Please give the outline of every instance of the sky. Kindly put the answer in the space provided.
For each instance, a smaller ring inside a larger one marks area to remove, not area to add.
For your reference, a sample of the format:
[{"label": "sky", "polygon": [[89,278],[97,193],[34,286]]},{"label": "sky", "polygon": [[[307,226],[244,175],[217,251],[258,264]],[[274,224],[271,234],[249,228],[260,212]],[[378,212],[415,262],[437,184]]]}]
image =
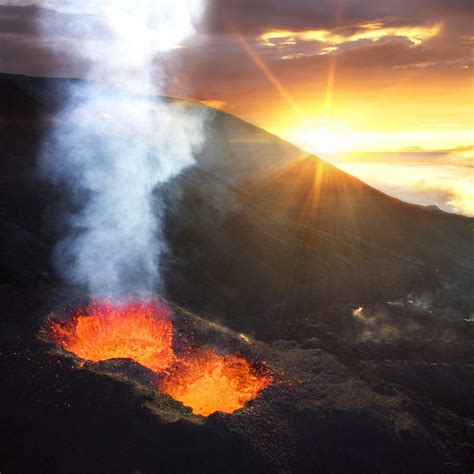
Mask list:
[{"label": "sky", "polygon": [[[235,115],[295,143],[305,149],[335,163],[388,193],[414,202],[435,204],[446,210],[474,215],[473,177],[474,171],[474,84],[473,79],[474,49],[474,1],[466,0],[208,0],[206,11],[199,23],[196,34],[176,45],[168,55],[167,63],[172,64],[166,85],[168,95],[192,98]],[[78,1],[65,0],[61,9],[45,0],[0,1],[0,71],[35,75],[81,77],[88,66],[87,61],[71,52],[78,50],[78,31],[86,25],[94,27],[94,15],[72,8]],[[38,17],[43,22],[64,26],[55,37],[47,36],[38,26]],[[389,158],[375,159],[372,152],[392,152]]]}]

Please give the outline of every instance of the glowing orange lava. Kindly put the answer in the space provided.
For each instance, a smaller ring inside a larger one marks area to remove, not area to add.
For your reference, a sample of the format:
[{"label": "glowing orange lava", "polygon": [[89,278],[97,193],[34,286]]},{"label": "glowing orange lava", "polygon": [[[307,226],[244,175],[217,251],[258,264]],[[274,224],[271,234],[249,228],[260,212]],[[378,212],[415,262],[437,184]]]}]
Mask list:
[{"label": "glowing orange lava", "polygon": [[173,327],[169,317],[171,313],[169,307],[152,300],[143,302],[135,301],[120,305],[104,302],[95,301],[85,310],[78,311],[76,315],[65,321],[51,321],[48,326],[50,338],[65,349],[83,359],[94,361],[101,361],[116,358],[129,358],[163,376],[158,389],[191,408],[194,414],[207,416],[217,411],[231,413],[241,408],[250,400],[256,397],[273,380],[269,371],[255,369],[246,359],[235,355],[220,355],[209,349],[204,350],[188,349],[183,357],[174,353],[172,345]]},{"label": "glowing orange lava", "polygon": [[53,340],[58,343],[65,349],[84,359],[95,361],[100,361],[115,358],[129,358],[142,365],[154,371],[158,372],[170,366],[174,361],[174,355],[172,347],[172,325],[169,319],[169,310],[165,305],[160,305],[155,301],[139,302],[135,301],[120,305],[113,305],[109,302],[99,302],[95,301],[84,313],[78,313],[71,319],[65,322],[52,322],[50,326]]},{"label": "glowing orange lava", "polygon": [[257,396],[270,383],[272,379],[269,373],[257,373],[246,359],[233,355],[220,355],[211,350],[204,350],[183,359],[170,374],[160,383],[160,390],[168,394],[185,405],[192,408],[193,414],[207,416],[217,411],[232,413]]}]

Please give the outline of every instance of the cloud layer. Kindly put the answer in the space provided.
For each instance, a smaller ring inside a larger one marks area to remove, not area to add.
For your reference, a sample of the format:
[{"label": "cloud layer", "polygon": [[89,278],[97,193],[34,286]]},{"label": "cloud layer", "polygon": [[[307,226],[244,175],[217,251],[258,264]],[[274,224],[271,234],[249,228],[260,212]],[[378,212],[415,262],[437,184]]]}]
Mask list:
[{"label": "cloud layer", "polygon": [[470,216],[474,216],[474,150],[471,146],[445,152],[413,152],[382,154],[360,154],[351,160],[349,156],[343,161],[334,161],[337,166],[390,195],[394,196],[405,201],[425,205],[436,205],[443,210]]}]

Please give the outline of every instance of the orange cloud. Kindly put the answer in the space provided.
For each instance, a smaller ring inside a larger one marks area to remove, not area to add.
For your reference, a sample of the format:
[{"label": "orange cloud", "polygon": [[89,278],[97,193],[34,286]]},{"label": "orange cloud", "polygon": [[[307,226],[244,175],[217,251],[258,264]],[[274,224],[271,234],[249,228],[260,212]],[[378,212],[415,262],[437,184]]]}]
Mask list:
[{"label": "orange cloud", "polygon": [[442,23],[437,23],[430,26],[417,26],[387,27],[381,22],[373,22],[359,25],[359,31],[353,33],[335,32],[323,29],[317,30],[294,31],[288,30],[271,30],[264,33],[260,36],[261,42],[266,46],[273,47],[279,45],[294,45],[301,41],[308,42],[320,42],[327,46],[322,51],[322,55],[335,50],[338,46],[342,44],[364,40],[375,42],[387,37],[398,37],[405,38],[411,42],[415,46],[420,44],[427,40],[432,38],[440,33],[442,29]]}]

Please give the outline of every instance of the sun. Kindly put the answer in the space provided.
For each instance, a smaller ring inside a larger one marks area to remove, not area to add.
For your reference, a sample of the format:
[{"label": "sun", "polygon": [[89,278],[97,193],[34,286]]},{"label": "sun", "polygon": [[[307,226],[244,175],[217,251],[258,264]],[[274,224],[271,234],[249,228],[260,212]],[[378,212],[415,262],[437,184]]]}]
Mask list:
[{"label": "sun", "polygon": [[307,141],[316,152],[327,154],[334,154],[345,150],[347,146],[345,143],[346,141],[343,133],[326,127],[321,127],[308,132]]},{"label": "sun", "polygon": [[305,121],[293,127],[280,131],[280,135],[306,150],[317,155],[327,156],[350,150],[352,146],[351,139],[351,134],[347,127],[340,124],[330,124],[323,120],[313,121]]}]

